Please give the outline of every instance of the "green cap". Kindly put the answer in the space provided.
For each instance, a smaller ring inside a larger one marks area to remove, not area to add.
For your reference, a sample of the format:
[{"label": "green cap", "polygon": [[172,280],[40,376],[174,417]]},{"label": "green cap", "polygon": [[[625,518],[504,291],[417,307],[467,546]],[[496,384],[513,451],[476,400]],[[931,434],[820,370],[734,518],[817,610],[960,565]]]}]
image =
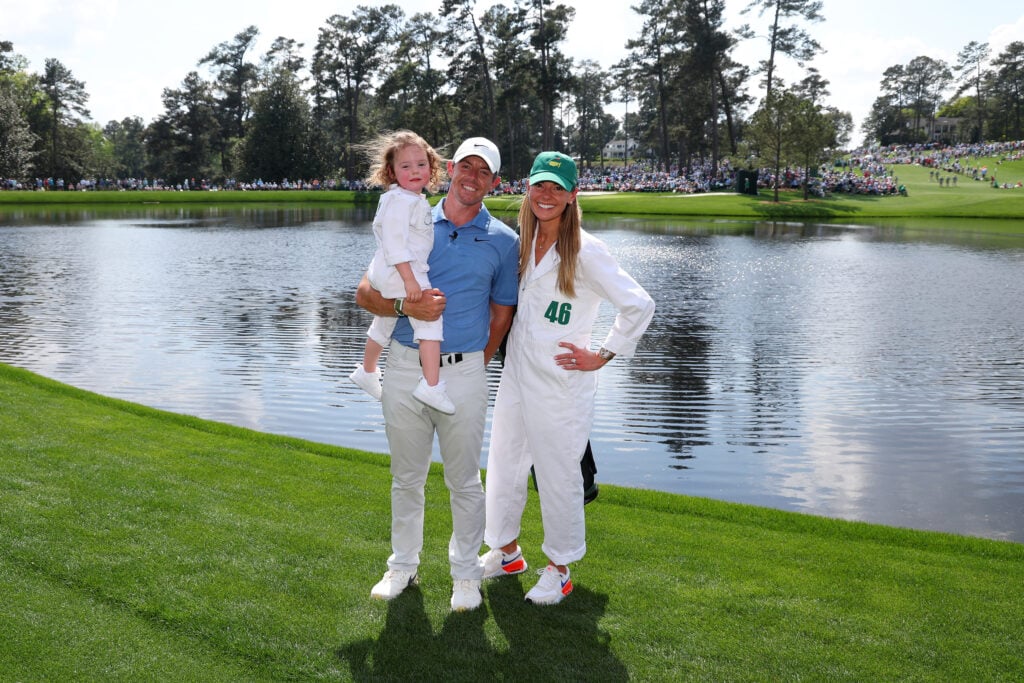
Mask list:
[{"label": "green cap", "polygon": [[531,169],[529,179],[530,185],[546,181],[555,182],[568,191],[575,189],[577,182],[577,166],[571,157],[559,152],[542,152],[536,158]]}]

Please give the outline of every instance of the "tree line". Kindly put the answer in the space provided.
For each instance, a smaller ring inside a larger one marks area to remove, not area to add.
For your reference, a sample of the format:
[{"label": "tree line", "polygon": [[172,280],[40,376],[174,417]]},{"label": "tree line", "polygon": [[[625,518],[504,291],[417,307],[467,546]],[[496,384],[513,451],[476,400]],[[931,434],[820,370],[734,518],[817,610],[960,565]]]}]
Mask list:
[{"label": "tree line", "polygon": [[[1014,41],[994,58],[989,44],[971,41],[960,50],[955,65],[926,56],[918,56],[906,64],[897,64],[885,69],[879,87],[880,93],[873,104],[865,125],[867,133],[882,144],[911,144],[933,141],[947,143],[958,142],[1007,141],[1024,139],[1024,42]],[[951,118],[956,124],[939,129],[935,124],[939,117]]]},{"label": "tree line", "polygon": [[[312,47],[280,36],[263,55],[254,54],[259,29],[252,25],[209,50],[177,86],[162,90],[163,112],[148,124],[135,115],[100,126],[89,121],[86,86],[56,59],[46,59],[42,73],[31,73],[10,42],[0,41],[0,178],[127,178],[268,180],[326,178],[357,180],[365,172],[358,145],[382,129],[410,128],[449,153],[467,135],[485,135],[500,144],[506,177],[524,177],[537,150],[554,149],[580,156],[583,165],[603,164],[603,146],[614,137],[626,138],[658,169],[701,167],[715,173],[721,164],[814,169],[826,151],[847,145],[853,126],[850,114],[825,105],[829,84],[810,64],[823,50],[809,30],[821,17],[821,0],[751,0],[745,10],[752,23],[733,31],[724,29],[724,0],[642,0],[632,8],[644,20],[639,34],[626,43],[627,57],[606,70],[594,61],[569,59],[562,49],[576,10],[553,0],[515,0],[481,9],[474,0],[442,0],[438,12],[407,15],[398,5],[364,6],[326,18]],[[873,135],[882,140],[892,136],[919,104],[909,98],[917,72],[902,68],[883,78],[884,103],[872,111]],[[955,106],[977,118],[988,131],[1012,131],[1007,87],[994,84],[988,71],[974,92],[960,91]],[[734,51],[740,40],[762,40],[766,57],[754,66],[735,62]],[[788,84],[777,75],[783,58],[802,67],[802,79]],[[605,110],[615,100],[627,105],[621,121]],[[935,114],[923,93],[921,115]]]}]

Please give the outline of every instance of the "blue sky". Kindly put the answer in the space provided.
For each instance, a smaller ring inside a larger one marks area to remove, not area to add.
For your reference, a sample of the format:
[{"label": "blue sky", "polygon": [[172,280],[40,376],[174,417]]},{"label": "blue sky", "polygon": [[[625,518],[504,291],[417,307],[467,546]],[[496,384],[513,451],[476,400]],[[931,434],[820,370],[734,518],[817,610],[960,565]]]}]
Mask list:
[{"label": "blue sky", "polygon": [[[305,54],[310,55],[319,28],[332,13],[350,14],[356,3],[252,0],[238,3],[201,2],[186,0],[155,4],[113,0],[79,3],[26,2],[22,0],[0,0],[0,39],[13,41],[15,51],[29,59],[29,70],[41,72],[45,58],[56,57],[86,84],[93,119],[101,124],[135,114],[149,122],[162,112],[161,93],[165,87],[179,87],[184,77],[210,49],[252,24],[261,30],[256,52],[261,54],[278,35],[306,43]],[[813,63],[832,86],[829,103],[851,113],[859,126],[876,96],[882,72],[890,65],[904,64],[920,54],[954,63],[958,51],[971,40],[990,43],[997,52],[1013,40],[1024,41],[1024,12],[1016,2],[849,0],[826,0],[825,21],[808,28],[828,52]],[[639,2],[561,0],[577,9],[576,19],[563,51],[577,59],[593,59],[606,69],[625,56],[624,42],[639,35],[641,18],[628,7]],[[739,61],[754,64],[766,54],[764,41],[748,41],[735,52]],[[726,1],[728,27],[744,22],[762,23],[755,14],[739,16],[747,0]],[[396,0],[407,14],[438,11],[440,0]],[[798,77],[793,65],[783,64],[782,76]],[[490,7],[490,0],[478,0],[478,8]],[[609,109],[621,116],[622,104]],[[374,0],[364,0],[363,5],[385,4]]]}]

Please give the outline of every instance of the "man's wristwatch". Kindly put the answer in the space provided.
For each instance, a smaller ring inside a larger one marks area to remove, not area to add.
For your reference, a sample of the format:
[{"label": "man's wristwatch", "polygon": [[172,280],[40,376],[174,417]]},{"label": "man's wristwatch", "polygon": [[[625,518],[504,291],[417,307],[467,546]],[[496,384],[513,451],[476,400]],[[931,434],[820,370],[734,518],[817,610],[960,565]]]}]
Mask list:
[{"label": "man's wristwatch", "polygon": [[616,355],[615,353],[610,351],[603,347],[602,346],[597,353],[600,358],[607,362],[614,358]]},{"label": "man's wristwatch", "polygon": [[406,315],[403,311],[404,299],[402,298],[396,298],[394,301],[394,308],[395,312],[398,317],[406,317]]}]

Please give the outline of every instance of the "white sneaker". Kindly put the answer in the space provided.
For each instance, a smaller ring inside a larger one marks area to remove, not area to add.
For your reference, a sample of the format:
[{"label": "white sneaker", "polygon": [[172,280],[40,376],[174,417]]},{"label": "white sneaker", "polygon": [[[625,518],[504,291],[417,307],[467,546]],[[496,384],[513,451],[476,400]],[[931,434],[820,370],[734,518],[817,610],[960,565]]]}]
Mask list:
[{"label": "white sneaker", "polygon": [[386,600],[390,600],[398,595],[407,587],[411,585],[415,585],[419,583],[419,578],[416,571],[388,570],[383,577],[371,590],[371,598]]},{"label": "white sneaker", "polygon": [[421,378],[413,392],[413,397],[430,407],[446,414],[453,414],[456,408],[446,393],[446,384],[442,379],[436,386],[430,386],[427,382],[425,378]]},{"label": "white sneaker", "polygon": [[482,598],[480,589],[481,581],[477,580],[461,579],[455,579],[453,586],[453,591],[451,601],[451,609],[454,611],[466,611],[478,608],[482,603]]},{"label": "white sneaker", "polygon": [[377,400],[381,400],[382,393],[381,380],[382,375],[379,367],[372,373],[366,372],[362,364],[357,364],[356,369],[349,376],[350,380]]},{"label": "white sneaker", "polygon": [[537,572],[541,577],[537,584],[526,594],[524,601],[540,605],[552,605],[561,602],[564,597],[571,593],[573,589],[568,568],[564,574],[558,571],[556,567],[549,565],[544,569]]},{"label": "white sneaker", "polygon": [[528,567],[520,546],[512,554],[506,554],[499,548],[492,549],[479,558],[483,569],[483,578],[488,579],[524,573]]}]

